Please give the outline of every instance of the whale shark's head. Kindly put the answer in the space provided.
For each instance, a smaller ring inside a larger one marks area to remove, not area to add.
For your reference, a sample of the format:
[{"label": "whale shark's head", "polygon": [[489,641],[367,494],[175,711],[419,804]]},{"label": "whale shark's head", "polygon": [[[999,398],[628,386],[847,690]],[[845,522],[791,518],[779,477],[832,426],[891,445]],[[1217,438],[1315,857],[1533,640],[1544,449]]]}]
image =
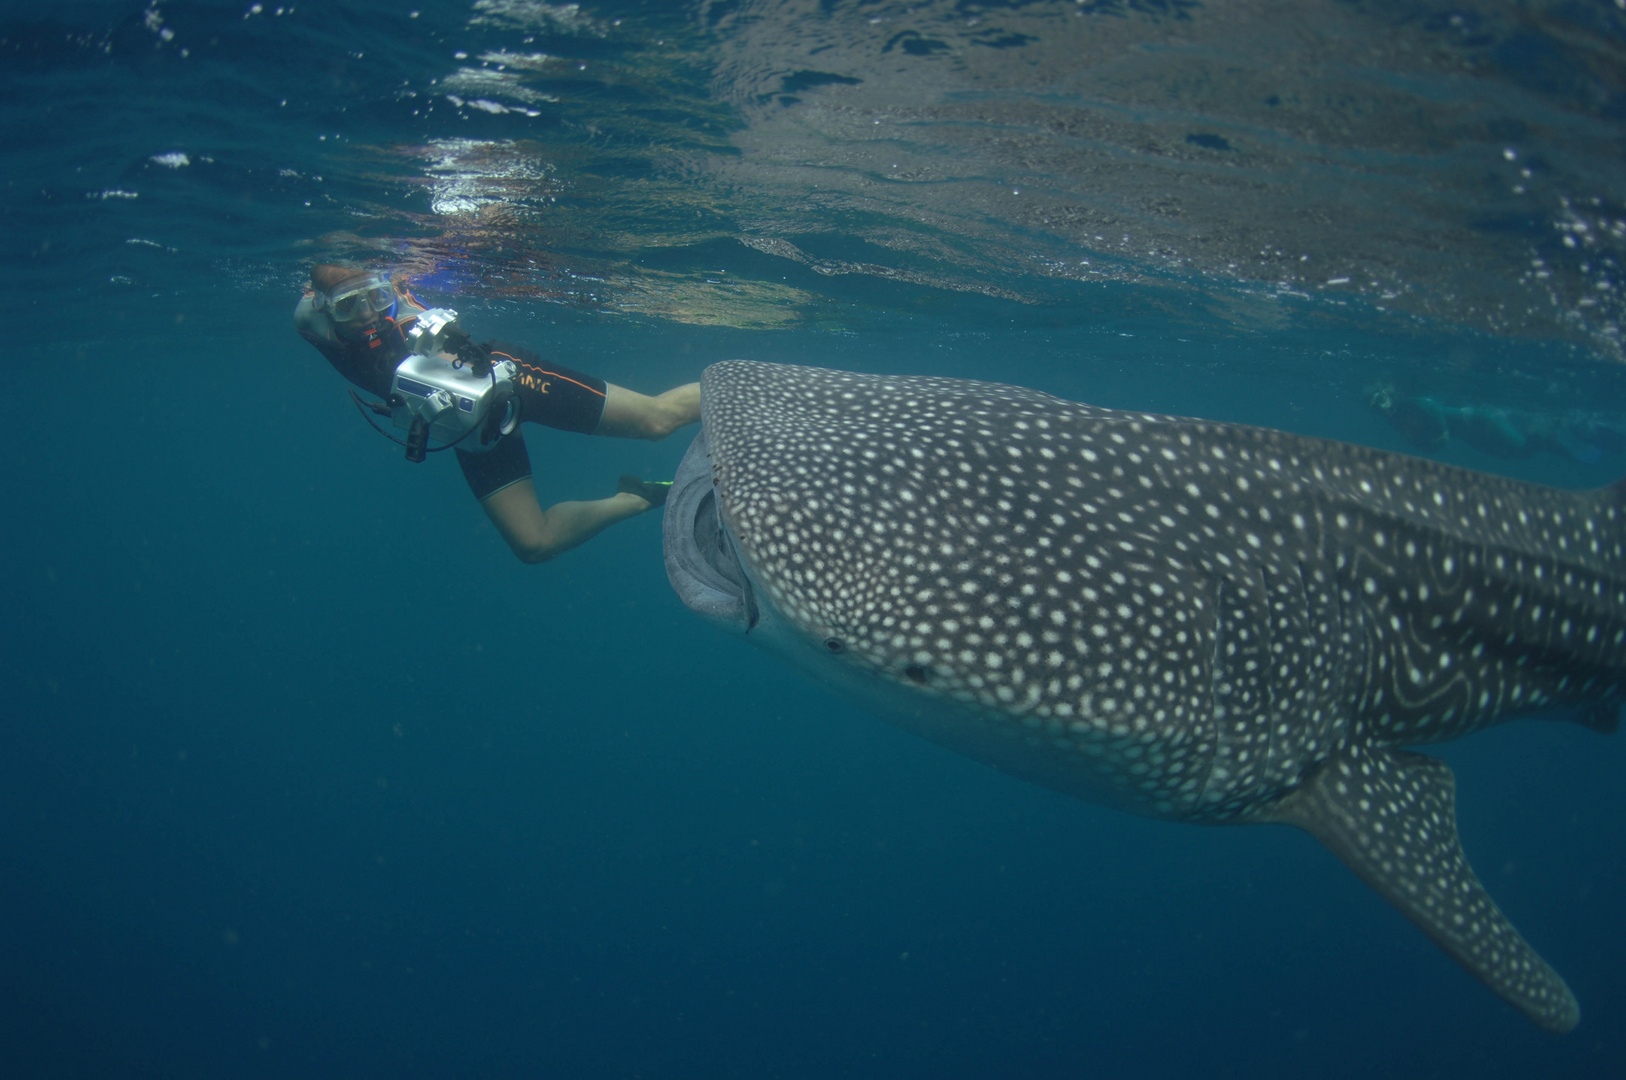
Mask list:
[{"label": "whale shark's head", "polygon": [[1057,512],[1064,500],[1075,517],[1078,501],[1047,443],[1053,410],[1095,411],[1023,388],[946,379],[878,376],[732,360],[707,368],[703,384],[703,427],[680,468],[665,510],[665,553],[672,584],[688,607],[735,632],[796,638],[824,653],[849,656],[877,676],[913,686],[929,686],[1016,709],[1044,706],[1046,680],[1087,652],[1066,640],[1081,630],[1035,565],[1068,582],[1079,525]]},{"label": "whale shark's head", "polygon": [[1159,620],[1174,622],[1182,584],[1107,539],[1123,523],[1096,520],[1113,500],[1134,496],[1132,479],[1089,490],[1093,469],[1112,469],[1089,441],[1118,438],[1085,430],[1092,424],[1136,423],[1138,418],[1068,402],[1025,388],[942,378],[881,376],[731,360],[708,367],[703,379],[703,426],[679,472],[665,510],[665,555],[672,586],[691,610],[772,650],[897,724],[1026,779],[1111,805],[1161,815],[1180,814],[1201,795],[1206,748],[1192,701],[1195,686],[1177,652],[1199,650],[1199,634],[1173,629],[1156,657],[1125,644],[1163,633]]}]

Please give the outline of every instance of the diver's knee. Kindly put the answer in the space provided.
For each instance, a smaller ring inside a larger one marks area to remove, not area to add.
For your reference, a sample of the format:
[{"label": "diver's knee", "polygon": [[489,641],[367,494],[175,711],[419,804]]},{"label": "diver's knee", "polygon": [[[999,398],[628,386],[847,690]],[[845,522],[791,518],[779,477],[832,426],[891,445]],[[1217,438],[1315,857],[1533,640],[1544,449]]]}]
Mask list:
[{"label": "diver's knee", "polygon": [[679,425],[678,412],[667,403],[655,398],[652,405],[638,417],[637,426],[639,437],[649,441],[657,441],[667,438]]},{"label": "diver's knee", "polygon": [[515,557],[525,564],[532,565],[549,561],[559,552],[551,534],[546,534],[509,538],[510,547]]},{"label": "diver's knee", "polygon": [[551,547],[543,545],[515,545],[512,550],[516,557],[523,563],[530,565],[540,564],[550,560],[557,554]]},{"label": "diver's knee", "polygon": [[663,439],[698,419],[698,402],[689,402],[685,393],[687,388],[678,388],[657,398],[658,408],[653,410],[654,414],[651,432],[647,437],[653,440]]}]

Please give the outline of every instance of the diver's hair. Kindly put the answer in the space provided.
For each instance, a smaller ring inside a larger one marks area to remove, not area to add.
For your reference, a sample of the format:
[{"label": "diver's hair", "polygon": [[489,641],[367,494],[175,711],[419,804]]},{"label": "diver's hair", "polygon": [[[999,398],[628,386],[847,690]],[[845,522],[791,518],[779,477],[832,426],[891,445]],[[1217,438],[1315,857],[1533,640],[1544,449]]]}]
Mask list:
[{"label": "diver's hair", "polygon": [[349,280],[362,278],[376,272],[365,267],[318,263],[312,265],[310,272],[310,282],[317,291],[328,292]]}]

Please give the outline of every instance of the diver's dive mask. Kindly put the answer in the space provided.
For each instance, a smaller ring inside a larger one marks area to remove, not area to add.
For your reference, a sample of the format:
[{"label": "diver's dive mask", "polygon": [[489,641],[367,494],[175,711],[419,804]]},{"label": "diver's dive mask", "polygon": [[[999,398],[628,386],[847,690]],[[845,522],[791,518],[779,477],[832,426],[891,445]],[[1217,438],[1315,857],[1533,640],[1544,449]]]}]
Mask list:
[{"label": "diver's dive mask", "polygon": [[325,310],[336,323],[347,323],[358,320],[365,321],[377,314],[387,313],[397,301],[395,287],[387,275],[376,274],[338,286],[330,293],[317,291],[312,304],[318,310]]}]

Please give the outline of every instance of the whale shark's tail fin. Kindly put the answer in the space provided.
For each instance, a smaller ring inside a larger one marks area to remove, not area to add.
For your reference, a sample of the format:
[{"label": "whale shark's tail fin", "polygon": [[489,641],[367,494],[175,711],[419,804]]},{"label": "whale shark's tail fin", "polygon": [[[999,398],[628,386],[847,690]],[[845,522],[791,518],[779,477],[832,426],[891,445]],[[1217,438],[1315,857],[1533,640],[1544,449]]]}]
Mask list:
[{"label": "whale shark's tail fin", "polygon": [[1539,1026],[1559,1034],[1571,1030],[1579,1020],[1579,1005],[1560,976],[1539,956],[1498,909],[1473,872],[1460,847],[1454,814],[1454,779],[1449,767],[1439,760],[1407,752],[1353,748],[1324,765],[1274,809],[1271,819],[1303,828],[1317,838],[1375,890],[1407,916],[1468,971]]}]

